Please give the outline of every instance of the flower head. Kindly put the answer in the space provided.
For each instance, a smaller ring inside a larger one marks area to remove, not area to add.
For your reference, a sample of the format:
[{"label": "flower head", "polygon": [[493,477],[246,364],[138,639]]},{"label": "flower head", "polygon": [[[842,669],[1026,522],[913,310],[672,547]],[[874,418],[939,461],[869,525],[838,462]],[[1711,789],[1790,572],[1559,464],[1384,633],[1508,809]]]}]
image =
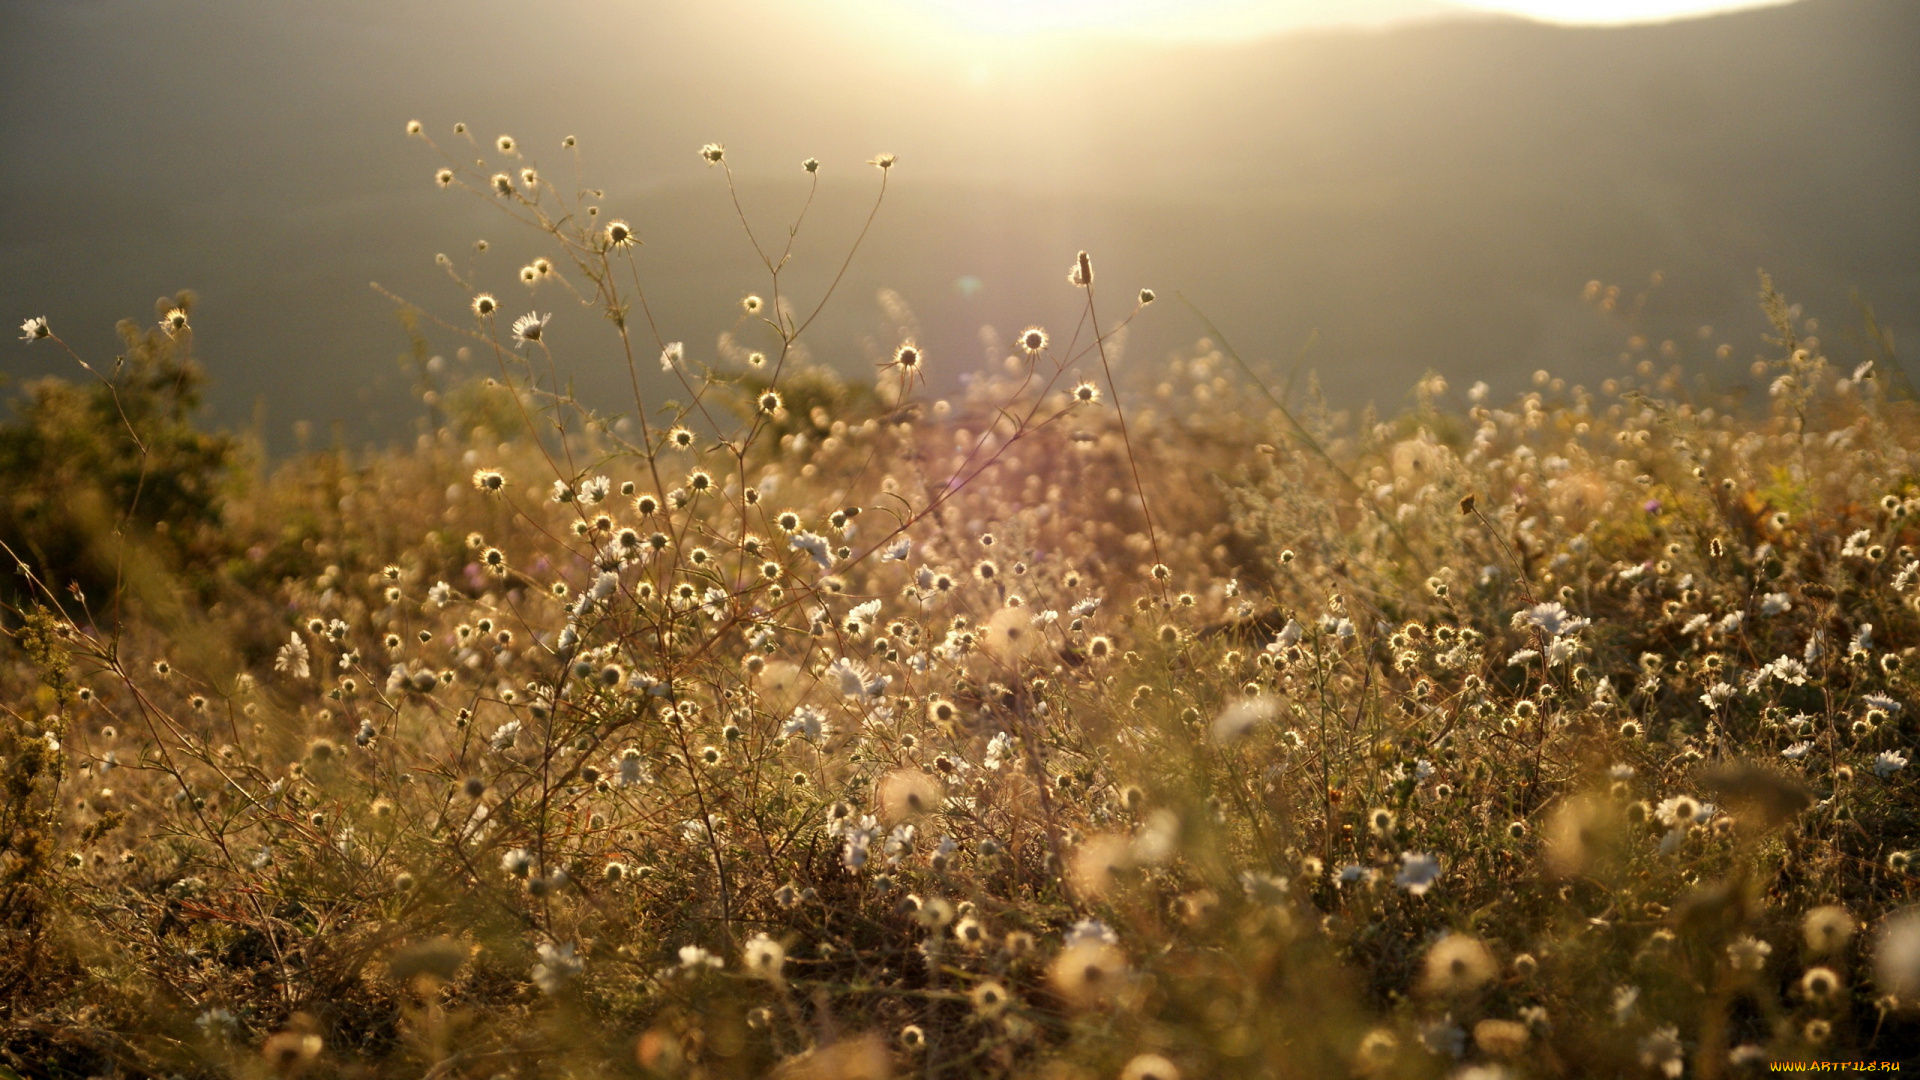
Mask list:
[{"label": "flower head", "polygon": [[44,317],[31,317],[21,323],[22,339],[31,342],[52,336],[48,320]]},{"label": "flower head", "polygon": [[545,328],[552,314],[542,315],[536,312],[532,312],[517,319],[511,327],[518,346],[530,342],[538,342],[542,340]]}]

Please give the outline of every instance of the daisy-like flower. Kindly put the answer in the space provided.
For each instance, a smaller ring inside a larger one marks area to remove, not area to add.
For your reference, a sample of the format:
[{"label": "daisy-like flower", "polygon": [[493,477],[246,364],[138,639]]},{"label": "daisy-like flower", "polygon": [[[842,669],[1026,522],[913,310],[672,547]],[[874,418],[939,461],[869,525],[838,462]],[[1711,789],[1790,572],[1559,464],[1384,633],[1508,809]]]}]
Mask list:
[{"label": "daisy-like flower", "polygon": [[1882,751],[1870,767],[1876,776],[1885,779],[1904,768],[1908,764],[1909,758],[1895,751]]},{"label": "daisy-like flower", "polygon": [[485,318],[493,316],[498,310],[498,302],[490,293],[480,293],[473,298],[471,306],[476,315]]},{"label": "daisy-like flower", "polygon": [[301,636],[296,632],[290,632],[289,642],[280,648],[276,656],[275,670],[299,679],[310,678],[309,651]]},{"label": "daisy-like flower", "polygon": [[883,367],[897,368],[909,383],[924,374],[924,352],[914,343],[910,341],[901,344],[894,352],[892,361]]},{"label": "daisy-like flower", "polygon": [[570,981],[583,970],[583,961],[576,956],[576,945],[569,942],[557,947],[551,944],[541,944],[538,949],[539,963],[532,969],[532,978],[544,994],[555,995]]},{"label": "daisy-like flower", "polygon": [[171,307],[162,317],[160,321],[161,328],[171,336],[189,328],[188,316],[184,309],[177,307]]},{"label": "daisy-like flower", "polygon": [[1097,403],[1100,398],[1100,390],[1095,384],[1089,381],[1083,381],[1076,385],[1072,393],[1076,403],[1089,405]]},{"label": "daisy-like flower", "polygon": [[541,341],[551,314],[543,315],[536,312],[531,312],[515,320],[512,326],[512,332],[517,345]]},{"label": "daisy-like flower", "polygon": [[30,342],[40,340],[51,336],[50,326],[46,317],[33,317],[25,320],[21,323],[22,335],[21,340]]},{"label": "daisy-like flower", "polygon": [[700,157],[710,166],[724,163],[725,151],[724,146],[716,143],[707,143],[700,150]]},{"label": "daisy-like flower", "polygon": [[604,231],[605,240],[609,248],[625,248],[633,246],[639,243],[632,227],[625,220],[615,219],[607,224]]},{"label": "daisy-like flower", "polygon": [[1395,884],[1414,896],[1422,895],[1430,889],[1441,873],[1441,865],[1435,857],[1424,853],[1408,852],[1402,856],[1402,865],[1395,877]]},{"label": "daisy-like flower", "polygon": [[753,976],[775,982],[780,981],[786,957],[785,947],[765,934],[761,933],[746,941],[743,951],[743,961],[746,971]]},{"label": "daisy-like flower", "polygon": [[444,189],[451,186],[455,178],[453,170],[446,168],[442,168],[435,171],[435,183],[440,187]]},{"label": "daisy-like flower", "polygon": [[517,143],[510,135],[501,135],[496,141],[496,147],[500,153],[510,155],[516,153]]},{"label": "daisy-like flower", "polygon": [[1049,339],[1045,330],[1037,326],[1030,326],[1021,333],[1018,340],[1020,347],[1029,354],[1036,354],[1046,349]]},{"label": "daisy-like flower", "polygon": [[1685,1070],[1684,1047],[1680,1041],[1677,1026],[1668,1025],[1653,1030],[1641,1039],[1639,1045],[1639,1059],[1644,1066],[1659,1070],[1663,1076],[1677,1080]]},{"label": "daisy-like flower", "polygon": [[1732,967],[1738,971],[1756,972],[1762,969],[1772,951],[1772,947],[1767,942],[1748,936],[1743,936],[1727,946],[1728,959]]},{"label": "daisy-like flower", "polygon": [[660,359],[662,372],[670,372],[680,363],[684,361],[684,344],[680,342],[670,342],[663,348]]},{"label": "daisy-like flower", "polygon": [[1655,811],[1658,820],[1671,827],[1680,827],[1693,824],[1703,819],[1707,809],[1699,800],[1687,795],[1678,795],[1662,801]]}]

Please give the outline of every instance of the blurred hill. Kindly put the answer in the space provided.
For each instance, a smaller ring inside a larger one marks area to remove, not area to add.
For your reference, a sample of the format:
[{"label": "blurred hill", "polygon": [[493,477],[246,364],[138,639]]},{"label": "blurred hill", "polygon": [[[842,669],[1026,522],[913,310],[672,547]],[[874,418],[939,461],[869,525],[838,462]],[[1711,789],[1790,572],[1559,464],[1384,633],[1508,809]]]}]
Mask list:
[{"label": "blurred hill", "polygon": [[[587,3],[170,0],[0,3],[11,58],[0,74],[0,296],[14,319],[46,313],[77,344],[108,352],[115,317],[148,318],[153,297],[187,285],[200,291],[197,348],[211,370],[215,417],[240,426],[264,399],[270,440],[284,448],[293,420],[343,421],[351,439],[403,437],[418,414],[393,363],[407,341],[371,279],[451,316],[466,300],[431,262],[491,239],[480,277],[513,311],[550,308],[584,394],[618,408],[625,377],[593,324],[553,285],[530,299],[512,275],[538,246],[488,207],[430,184],[438,159],[400,128],[416,117],[447,147],[457,119],[485,138],[510,131],[550,178],[570,175],[560,136],[580,137],[587,183],[607,189],[606,210],[639,225],[650,297],[665,332],[705,359],[743,293],[765,290],[720,181],[695,156],[701,142],[727,143],[757,228],[777,233],[804,195],[801,158],[819,156],[825,179],[790,288],[816,297],[865,212],[877,174],[861,162],[883,149],[900,155],[887,208],[813,342],[817,355],[854,372],[895,335],[873,298],[891,286],[914,308],[939,381],[982,364],[981,325],[1009,337],[1029,321],[1070,333],[1077,298],[1063,277],[1075,249],[1093,250],[1115,312],[1139,285],[1189,295],[1251,356],[1288,368],[1310,331],[1319,334],[1307,358],[1336,397],[1394,405],[1422,370],[1510,385],[1538,367],[1589,380],[1619,372],[1619,335],[1577,300],[1590,277],[1634,287],[1663,271],[1644,329],[1680,342],[1692,368],[1739,381],[1759,339],[1754,270],[1764,265],[1838,343],[1856,290],[1906,344],[1920,340],[1920,5],[1908,0],[1820,0],[1659,26],[1576,30],[1494,18],[1437,18],[1380,29],[1313,29],[1243,44],[969,36],[881,4]],[[1197,322],[1171,302],[1154,308],[1127,346],[1136,362],[1200,335]],[[54,369],[53,356],[21,346],[7,352],[10,374]]]}]

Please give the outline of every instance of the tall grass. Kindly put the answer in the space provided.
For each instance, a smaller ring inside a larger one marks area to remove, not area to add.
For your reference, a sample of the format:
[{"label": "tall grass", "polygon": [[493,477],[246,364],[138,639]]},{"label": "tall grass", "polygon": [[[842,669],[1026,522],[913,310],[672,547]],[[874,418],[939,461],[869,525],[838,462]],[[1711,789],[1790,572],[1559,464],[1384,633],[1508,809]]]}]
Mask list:
[{"label": "tall grass", "polygon": [[[17,464],[84,452],[127,476],[58,528],[14,512],[2,537],[18,569],[0,667],[3,1060],[20,1076],[1256,1076],[1742,1076],[1777,1060],[1897,1060],[1915,1053],[1920,947],[1909,847],[1920,845],[1909,753],[1920,620],[1915,418],[1888,365],[1837,366],[1810,320],[1765,286],[1774,332],[1753,359],[1757,403],[1685,391],[1677,344],[1640,341],[1619,289],[1589,288],[1596,317],[1620,319],[1629,369],[1594,389],[1551,377],[1504,404],[1428,376],[1405,414],[1383,420],[1265,385],[1217,333],[1157,366],[1117,358],[1118,340],[1154,297],[1117,293],[1083,252],[1060,283],[1083,301],[1076,328],[1030,328],[948,399],[926,389],[952,358],[907,339],[866,379],[815,362],[805,335],[838,286],[796,297],[785,276],[806,211],[774,243],[739,214],[766,281],[713,350],[676,343],[641,286],[646,247],[583,186],[549,180],[510,139],[482,146],[461,128],[437,182],[494,204],[546,241],[523,276],[556,302],[521,320],[520,285],[445,260],[469,306],[404,309],[423,334],[458,343],[467,365],[422,360],[419,393],[438,423],[409,450],[305,452],[248,485],[236,447],[193,442],[175,391],[192,384],[190,303],[172,305],[129,363],[39,390],[6,439],[15,490],[61,492]],[[613,337],[633,401],[604,413],[572,396],[564,360],[594,333]],[[894,160],[878,157],[867,223],[833,264],[842,276],[882,212]],[[191,521],[154,509],[155,490],[190,496]],[[678,388],[673,404],[644,396],[656,365]],[[726,151],[700,153],[731,191]]]}]

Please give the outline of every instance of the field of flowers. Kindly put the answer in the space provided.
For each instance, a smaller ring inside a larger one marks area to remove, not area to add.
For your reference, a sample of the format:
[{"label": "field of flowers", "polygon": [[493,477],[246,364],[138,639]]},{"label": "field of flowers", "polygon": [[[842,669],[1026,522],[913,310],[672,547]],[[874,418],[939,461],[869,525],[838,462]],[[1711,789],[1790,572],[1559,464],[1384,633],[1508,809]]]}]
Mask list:
[{"label": "field of flowers", "polygon": [[[1771,1061],[1896,1061],[1920,1056],[1920,910],[1912,904],[1920,808],[1909,763],[1920,675],[1920,416],[1888,342],[1871,327],[1843,348],[1763,281],[1765,340],[1649,342],[1636,333],[1634,290],[1590,285],[1593,314],[1621,325],[1619,376],[1588,388],[1542,373],[1508,401],[1429,376],[1400,416],[1341,410],[1259,378],[1218,332],[1159,362],[1119,356],[1127,327],[1178,302],[1110,285],[1082,252],[1059,283],[1084,301],[1078,327],[1029,327],[946,398],[953,361],[906,338],[864,379],[810,357],[803,336],[825,298],[789,295],[786,250],[747,227],[767,277],[709,361],[659,333],[633,268],[643,237],[537,171],[510,138],[481,145],[460,129],[436,181],[518,218],[552,249],[519,272],[562,300],[523,314],[513,288],[445,260],[471,310],[402,309],[423,337],[416,391],[432,422],[411,448],[308,451],[270,468],[244,441],[194,430],[193,296],[170,298],[113,364],[75,354],[75,380],[32,383],[0,437],[0,533],[10,577],[0,588],[0,1077],[1123,1077],[1716,1077],[1760,1074]],[[570,396],[565,342],[610,334],[632,374],[633,402],[600,412]],[[1716,391],[1681,372],[1685,361],[1750,374]],[[63,350],[57,323],[32,318],[26,348]],[[641,371],[679,386],[676,402],[643,398]],[[872,161],[878,216],[895,163]],[[707,147],[717,183],[732,183],[725,150]]]}]

